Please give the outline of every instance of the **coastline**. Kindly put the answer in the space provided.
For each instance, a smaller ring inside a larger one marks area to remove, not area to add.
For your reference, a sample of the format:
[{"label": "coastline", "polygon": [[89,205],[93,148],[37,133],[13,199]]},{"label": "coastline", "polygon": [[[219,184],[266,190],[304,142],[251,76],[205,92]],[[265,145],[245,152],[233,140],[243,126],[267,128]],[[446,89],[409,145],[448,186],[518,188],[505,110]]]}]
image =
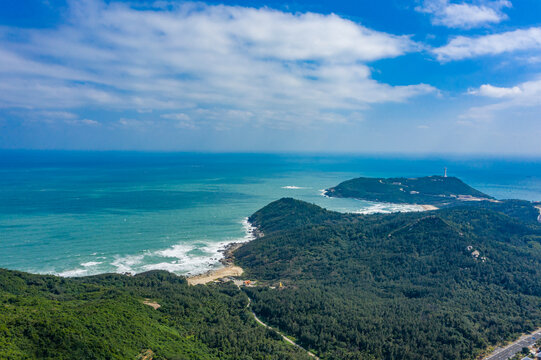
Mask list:
[{"label": "coastline", "polygon": [[[432,205],[401,203],[374,202],[373,202],[371,201],[372,205],[363,209],[352,212],[352,213],[359,214],[368,215],[378,213],[389,214],[387,213],[410,212],[421,212],[439,210],[439,208],[433,205]],[[357,200],[366,201],[366,200],[357,199]]]},{"label": "coastline", "polygon": [[210,270],[202,274],[190,276],[189,275],[186,279],[189,285],[195,285],[206,284],[217,280],[224,277],[234,276],[238,276],[243,275],[244,271],[241,267],[234,265],[234,255],[233,253],[245,243],[234,242],[226,245],[226,247],[222,250],[223,254],[223,258],[219,261],[225,266],[223,268]]},{"label": "coastline", "polygon": [[[234,260],[234,252],[245,244],[264,235],[260,230],[246,219],[245,220],[247,227],[247,241],[239,242],[232,242],[227,244],[221,252],[223,253],[223,258],[218,261],[225,267],[209,270],[201,274],[186,276],[187,284],[194,285],[206,284],[221,279],[221,278],[241,276],[245,271],[239,266],[235,265]],[[420,211],[430,211],[439,210],[439,208],[433,205],[409,204],[405,205],[419,206],[423,209]]]},{"label": "coastline", "polygon": [[202,274],[187,276],[186,279],[189,285],[195,285],[206,284],[220,279],[226,277],[234,277],[242,275],[245,271],[240,267],[234,264],[234,252],[245,244],[264,235],[246,219],[248,236],[247,235],[248,240],[243,242],[233,242],[226,245],[223,250],[219,251],[223,253],[223,257],[220,261],[220,263],[225,266],[223,268],[210,270]]},{"label": "coastline", "polygon": [[186,278],[189,285],[197,285],[206,284],[217,280],[226,277],[234,277],[242,275],[244,271],[241,267],[233,265],[229,265],[223,268],[215,270],[210,270],[203,274],[191,276]]},{"label": "coastline", "polygon": [[[399,207],[418,207],[418,209],[410,209],[404,210],[407,212],[426,211],[430,211],[439,210],[439,208],[433,205],[423,204],[401,203],[395,203],[376,201],[358,198],[352,198],[361,201],[369,202],[377,205],[381,205],[391,207],[395,206],[396,210],[387,211],[375,210],[361,210],[353,212],[354,213],[362,214],[383,213],[391,213],[405,211]],[[332,192],[330,192],[328,188],[320,190],[320,195],[327,198],[344,198],[340,196],[332,196],[328,194]]]}]

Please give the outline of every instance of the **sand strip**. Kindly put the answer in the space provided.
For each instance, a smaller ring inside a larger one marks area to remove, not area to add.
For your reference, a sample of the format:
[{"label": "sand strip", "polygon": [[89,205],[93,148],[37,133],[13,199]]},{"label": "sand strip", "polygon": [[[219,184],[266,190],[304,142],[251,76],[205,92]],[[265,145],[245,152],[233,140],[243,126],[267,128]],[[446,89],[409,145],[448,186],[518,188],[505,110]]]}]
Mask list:
[{"label": "sand strip", "polygon": [[244,271],[241,267],[233,265],[229,265],[220,269],[208,271],[208,272],[200,275],[192,276],[187,278],[187,282],[191,285],[195,285],[204,284],[217,280],[221,278],[232,276],[238,276],[242,275]]},{"label": "sand strip", "polygon": [[245,243],[229,243],[223,251],[225,257],[219,261],[225,266],[223,268],[214,270],[210,270],[203,274],[191,276],[190,275],[187,279],[188,284],[193,285],[205,284],[217,280],[221,278],[228,277],[240,276],[244,272],[242,268],[234,264],[234,251],[241,247]]},{"label": "sand strip", "polygon": [[423,209],[425,211],[429,211],[438,210],[439,208],[435,206],[431,205],[420,205]]}]

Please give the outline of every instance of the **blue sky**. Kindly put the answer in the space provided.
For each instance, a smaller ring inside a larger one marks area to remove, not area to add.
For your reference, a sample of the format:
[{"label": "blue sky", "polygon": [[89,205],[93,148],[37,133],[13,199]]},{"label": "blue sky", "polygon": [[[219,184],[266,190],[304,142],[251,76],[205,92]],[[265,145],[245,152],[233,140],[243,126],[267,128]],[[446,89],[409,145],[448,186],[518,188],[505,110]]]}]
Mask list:
[{"label": "blue sky", "polygon": [[436,0],[400,1],[238,1],[214,2],[62,0],[3,0],[0,4],[0,148],[51,149],[217,151],[305,151],[328,152],[517,155],[541,156],[541,2],[537,0],[489,0],[467,1]]}]

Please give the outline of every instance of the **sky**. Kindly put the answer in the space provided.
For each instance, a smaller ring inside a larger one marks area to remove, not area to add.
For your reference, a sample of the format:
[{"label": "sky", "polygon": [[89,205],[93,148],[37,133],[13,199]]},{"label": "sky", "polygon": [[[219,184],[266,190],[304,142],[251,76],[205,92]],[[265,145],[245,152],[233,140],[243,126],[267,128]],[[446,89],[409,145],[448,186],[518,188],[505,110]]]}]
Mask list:
[{"label": "sky", "polygon": [[242,152],[323,152],[425,154],[482,154],[498,156],[541,156],[541,0],[437,0],[281,1],[229,0],[224,2],[65,0],[1,0],[0,5],[0,149],[148,150],[163,151]]}]

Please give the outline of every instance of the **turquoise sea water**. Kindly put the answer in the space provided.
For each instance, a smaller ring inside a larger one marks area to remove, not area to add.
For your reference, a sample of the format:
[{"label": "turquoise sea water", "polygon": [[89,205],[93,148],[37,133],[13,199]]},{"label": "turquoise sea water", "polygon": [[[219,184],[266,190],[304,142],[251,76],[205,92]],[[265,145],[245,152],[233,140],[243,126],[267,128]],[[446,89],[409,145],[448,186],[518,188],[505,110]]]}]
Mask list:
[{"label": "turquoise sea water", "polygon": [[477,188],[498,198],[518,198],[541,201],[541,159],[450,159],[374,157],[343,155],[193,154],[177,153],[0,151],[0,267],[39,273],[52,273],[67,276],[76,276],[110,272],[139,272],[154,269],[164,269],[180,274],[197,273],[219,266],[220,250],[228,242],[248,240],[244,219],[271,201],[287,196],[305,200],[337,211],[397,211],[418,210],[414,207],[378,204],[348,199],[332,199],[321,196],[321,190],[355,176],[422,176],[442,173],[445,166],[449,169],[449,175],[457,176]]}]

